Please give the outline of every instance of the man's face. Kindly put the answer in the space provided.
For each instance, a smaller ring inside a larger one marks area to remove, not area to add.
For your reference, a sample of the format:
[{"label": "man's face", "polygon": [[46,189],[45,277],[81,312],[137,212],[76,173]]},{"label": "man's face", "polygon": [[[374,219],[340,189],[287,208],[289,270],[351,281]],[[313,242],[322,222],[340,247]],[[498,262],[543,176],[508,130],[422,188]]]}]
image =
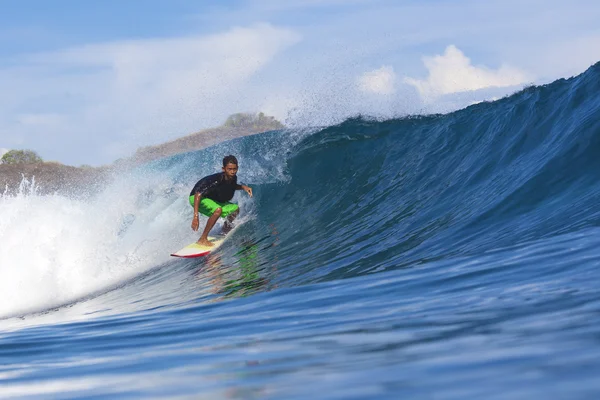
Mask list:
[{"label": "man's face", "polygon": [[223,166],[223,170],[225,174],[228,179],[234,177],[237,173],[238,169],[238,165],[232,163],[228,163],[224,168]]}]

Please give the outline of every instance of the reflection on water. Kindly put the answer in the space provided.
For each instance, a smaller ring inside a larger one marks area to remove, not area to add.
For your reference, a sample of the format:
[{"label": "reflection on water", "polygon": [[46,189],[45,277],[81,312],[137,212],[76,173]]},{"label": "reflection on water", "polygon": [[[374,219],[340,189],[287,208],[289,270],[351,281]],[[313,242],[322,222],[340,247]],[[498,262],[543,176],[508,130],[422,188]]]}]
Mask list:
[{"label": "reflection on water", "polygon": [[[265,259],[265,255],[270,252],[261,252],[261,244],[262,240],[246,240],[241,243],[239,250],[233,256],[233,260],[229,257],[224,257],[219,254],[210,254],[205,258],[205,262],[198,270],[198,278],[204,279],[208,277],[212,287],[213,294],[218,295],[217,300],[248,296],[255,293],[269,291],[275,288],[274,278],[277,273],[277,256],[272,259]],[[279,233],[274,225],[271,225],[272,243],[267,245],[263,250],[278,245],[278,237]]]}]

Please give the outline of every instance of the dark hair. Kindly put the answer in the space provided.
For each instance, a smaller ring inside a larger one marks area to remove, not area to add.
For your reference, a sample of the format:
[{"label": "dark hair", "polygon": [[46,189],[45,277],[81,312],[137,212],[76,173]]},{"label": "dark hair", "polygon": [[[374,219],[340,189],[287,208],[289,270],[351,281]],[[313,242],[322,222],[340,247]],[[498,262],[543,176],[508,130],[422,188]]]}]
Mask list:
[{"label": "dark hair", "polygon": [[237,165],[238,165],[238,162],[236,157],[232,155],[228,155],[223,158],[223,167],[225,167],[230,163]]}]

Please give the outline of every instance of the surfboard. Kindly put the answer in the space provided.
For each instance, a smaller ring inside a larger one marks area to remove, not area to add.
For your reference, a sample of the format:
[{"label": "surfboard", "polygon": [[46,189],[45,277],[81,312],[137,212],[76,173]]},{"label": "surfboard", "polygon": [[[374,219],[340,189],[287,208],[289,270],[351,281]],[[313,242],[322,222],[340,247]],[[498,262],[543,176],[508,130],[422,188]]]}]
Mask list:
[{"label": "surfboard", "polygon": [[206,256],[211,252],[215,250],[222,244],[225,239],[222,237],[210,237],[210,235],[207,239],[215,245],[211,247],[199,245],[197,242],[193,243],[171,254],[171,256],[183,258],[192,258]]}]

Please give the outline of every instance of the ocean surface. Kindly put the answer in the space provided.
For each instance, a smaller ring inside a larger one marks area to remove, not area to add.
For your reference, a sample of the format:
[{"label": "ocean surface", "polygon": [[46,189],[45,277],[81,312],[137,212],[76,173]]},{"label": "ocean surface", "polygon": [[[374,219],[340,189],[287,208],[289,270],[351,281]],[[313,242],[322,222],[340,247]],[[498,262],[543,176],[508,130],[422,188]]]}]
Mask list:
[{"label": "ocean surface", "polygon": [[[92,193],[41,195],[37,183],[25,180],[19,188],[7,188],[0,198],[0,398],[400,399],[600,399],[600,63],[579,76],[529,88],[497,101],[480,103],[446,115],[416,116],[383,121],[360,117],[330,127],[276,131],[242,138],[148,164],[118,176],[102,190]],[[239,191],[235,198],[243,209],[237,226],[219,250],[204,259],[174,259],[168,254],[199,238],[190,228],[192,212],[186,196],[197,179],[220,170],[221,159],[231,153],[240,160],[239,180],[253,187],[254,199]]]}]

